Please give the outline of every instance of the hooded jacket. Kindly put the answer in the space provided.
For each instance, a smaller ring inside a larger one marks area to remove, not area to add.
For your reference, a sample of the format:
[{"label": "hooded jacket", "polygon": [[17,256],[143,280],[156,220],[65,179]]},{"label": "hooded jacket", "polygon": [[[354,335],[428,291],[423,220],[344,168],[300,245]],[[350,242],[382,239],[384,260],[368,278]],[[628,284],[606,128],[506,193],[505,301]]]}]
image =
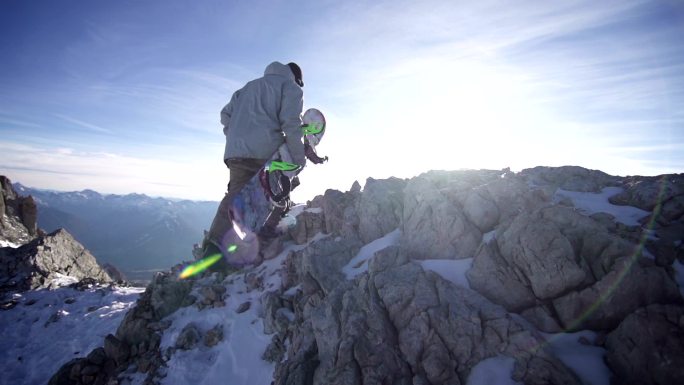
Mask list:
[{"label": "hooded jacket", "polygon": [[220,114],[226,140],[224,160],[239,158],[270,159],[282,144],[286,144],[293,162],[303,166],[305,162],[304,145],[302,141],[301,120],[303,105],[303,91],[296,83],[294,75],[288,66],[278,62],[273,62],[265,68],[264,76],[249,82],[241,89],[235,92],[230,101],[222,110]]}]

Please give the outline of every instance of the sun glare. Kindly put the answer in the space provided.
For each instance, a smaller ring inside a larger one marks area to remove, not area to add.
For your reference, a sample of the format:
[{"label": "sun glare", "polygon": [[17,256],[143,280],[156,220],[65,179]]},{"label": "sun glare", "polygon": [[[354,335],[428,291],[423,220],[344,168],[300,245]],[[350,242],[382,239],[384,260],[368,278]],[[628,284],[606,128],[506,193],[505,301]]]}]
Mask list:
[{"label": "sun glare", "polygon": [[517,157],[527,157],[526,138],[534,135],[535,130],[543,128],[544,115],[526,97],[530,93],[519,75],[514,75],[504,69],[469,63],[443,62],[423,63],[408,64],[410,68],[395,72],[395,76],[386,80],[389,85],[384,91],[380,85],[369,110],[380,111],[381,116],[391,120],[385,127],[385,137],[392,137],[411,158],[411,162],[417,169],[502,168],[518,162]]}]

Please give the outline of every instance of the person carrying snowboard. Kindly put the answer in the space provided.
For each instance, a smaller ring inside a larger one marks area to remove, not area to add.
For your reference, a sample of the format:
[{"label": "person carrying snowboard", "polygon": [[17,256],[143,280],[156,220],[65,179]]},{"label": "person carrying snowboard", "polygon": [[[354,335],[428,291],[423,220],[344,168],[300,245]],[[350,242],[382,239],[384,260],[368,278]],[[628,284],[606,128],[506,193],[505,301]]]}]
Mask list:
[{"label": "person carrying snowboard", "polygon": [[260,170],[278,150],[282,144],[286,147],[291,157],[291,162],[301,167],[305,165],[305,148],[302,138],[303,84],[302,71],[296,63],[283,64],[277,61],[267,65],[263,77],[251,81],[233,94],[229,102],[222,110],[220,115],[226,140],[224,162],[229,169],[230,175],[226,194],[220,203],[215,217],[202,245],[202,258],[219,253],[225,256],[228,245],[226,238],[233,227],[231,210],[233,201],[242,189]]}]

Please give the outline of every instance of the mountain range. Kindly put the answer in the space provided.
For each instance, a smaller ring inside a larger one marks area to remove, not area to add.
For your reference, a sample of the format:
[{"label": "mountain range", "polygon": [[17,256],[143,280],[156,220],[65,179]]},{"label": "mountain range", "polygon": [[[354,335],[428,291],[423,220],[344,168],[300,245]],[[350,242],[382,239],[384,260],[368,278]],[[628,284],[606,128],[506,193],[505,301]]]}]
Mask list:
[{"label": "mountain range", "polygon": [[61,192],[31,188],[15,182],[13,186],[18,194],[33,197],[38,208],[38,226],[49,233],[63,227],[94,254],[100,264],[109,263],[120,269],[129,280],[148,280],[154,271],[163,270],[172,265],[192,258],[192,245],[202,240],[203,230],[209,228],[219,202],[180,200],[152,197],[142,194],[114,195],[104,195],[92,190],[86,190],[75,192]]}]

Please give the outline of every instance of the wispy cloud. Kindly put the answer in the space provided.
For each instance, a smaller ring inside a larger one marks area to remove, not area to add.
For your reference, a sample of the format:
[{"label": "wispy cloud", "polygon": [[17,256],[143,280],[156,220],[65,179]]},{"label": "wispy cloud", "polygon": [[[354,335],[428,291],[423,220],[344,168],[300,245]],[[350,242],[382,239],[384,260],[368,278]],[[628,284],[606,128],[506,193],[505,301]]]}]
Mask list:
[{"label": "wispy cloud", "polygon": [[154,158],[134,157],[102,152],[83,152],[65,148],[40,147],[4,141],[0,141],[0,153],[4,154],[0,160],[0,175],[6,175],[15,181],[34,186],[60,190],[79,190],[89,188],[106,193],[121,193],[140,192],[158,196],[179,197],[195,199],[218,200],[225,188],[226,176],[225,166],[211,162],[199,156],[194,160],[169,160]]},{"label": "wispy cloud", "polygon": [[67,122],[77,126],[81,128],[84,128],[94,132],[108,134],[113,134],[114,132],[112,130],[93,124],[71,117],[59,114],[56,114],[55,116]]}]

